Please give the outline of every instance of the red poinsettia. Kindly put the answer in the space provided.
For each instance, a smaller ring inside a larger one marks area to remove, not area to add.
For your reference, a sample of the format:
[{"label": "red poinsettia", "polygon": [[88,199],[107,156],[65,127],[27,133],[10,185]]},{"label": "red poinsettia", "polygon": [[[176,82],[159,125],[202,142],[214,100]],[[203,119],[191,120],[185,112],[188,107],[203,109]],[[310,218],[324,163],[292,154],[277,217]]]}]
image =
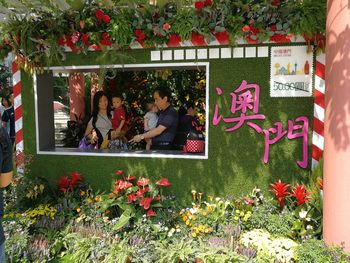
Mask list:
[{"label": "red poinsettia", "polygon": [[290,193],[287,191],[290,185],[282,182],[280,180],[276,182],[274,183],[276,184],[269,184],[274,188],[268,191],[272,192],[276,196],[278,204],[280,209],[283,209],[285,202],[284,204],[285,199]]},{"label": "red poinsettia", "polygon": [[299,206],[303,204],[309,200],[311,199],[308,197],[310,194],[311,193],[307,192],[305,187],[302,183],[301,185],[297,184],[297,186],[292,188],[292,194],[290,194],[290,196],[294,196],[297,200],[297,206]]},{"label": "red poinsettia", "polygon": [[138,180],[137,185],[140,186],[145,186],[149,184],[150,179],[148,178],[142,178]]},{"label": "red poinsettia", "polygon": [[155,212],[151,209],[148,210],[146,215],[149,217],[152,216],[156,216]]},{"label": "red poinsettia", "polygon": [[166,187],[171,185],[169,181],[165,178],[163,178],[159,180],[156,182],[156,185],[162,186]]},{"label": "red poinsettia", "polygon": [[196,1],[195,3],[195,7],[198,11],[202,10],[205,6],[204,2],[200,1]]}]

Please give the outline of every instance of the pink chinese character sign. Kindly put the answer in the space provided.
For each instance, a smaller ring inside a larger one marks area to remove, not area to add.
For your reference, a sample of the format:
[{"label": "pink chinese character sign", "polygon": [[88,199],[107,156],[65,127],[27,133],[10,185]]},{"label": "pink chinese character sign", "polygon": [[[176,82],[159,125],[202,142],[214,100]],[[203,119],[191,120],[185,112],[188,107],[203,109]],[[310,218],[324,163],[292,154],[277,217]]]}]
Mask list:
[{"label": "pink chinese character sign", "polygon": [[[307,168],[308,164],[308,129],[309,125],[307,116],[300,116],[293,120],[288,120],[287,128],[283,130],[283,124],[279,121],[274,123],[273,127],[265,129],[262,128],[256,123],[267,118],[264,114],[259,113],[259,101],[260,87],[256,84],[248,84],[244,79],[241,84],[237,89],[230,93],[231,99],[231,112],[232,116],[225,117],[219,113],[220,109],[218,103],[215,104],[214,115],[212,121],[213,125],[216,126],[222,121],[229,126],[224,130],[227,132],[233,132],[240,128],[245,124],[254,129],[255,131],[264,135],[265,148],[263,158],[264,163],[268,163],[269,159],[270,146],[279,142],[285,135],[289,140],[300,139],[302,144],[302,159],[297,161],[297,164],[302,168]],[[216,93],[219,97],[222,96],[222,89],[218,86],[216,89]]]},{"label": "pink chinese character sign", "polygon": [[312,97],[313,56],[313,53],[307,53],[307,46],[279,46],[275,47],[271,47],[270,83],[270,97]]}]

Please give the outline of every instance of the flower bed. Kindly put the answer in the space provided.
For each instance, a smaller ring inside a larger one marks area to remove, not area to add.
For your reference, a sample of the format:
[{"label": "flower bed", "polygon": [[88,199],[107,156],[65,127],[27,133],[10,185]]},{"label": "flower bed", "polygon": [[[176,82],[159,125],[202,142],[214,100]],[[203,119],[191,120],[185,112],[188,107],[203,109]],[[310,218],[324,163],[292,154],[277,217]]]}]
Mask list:
[{"label": "flower bed", "polygon": [[322,240],[322,212],[320,190],[320,179],[311,180],[310,185],[297,184],[294,188],[280,181],[271,184],[271,191],[276,199],[265,197],[257,187],[248,196],[220,198],[208,195],[192,190],[192,205],[186,208],[173,196],[168,196],[171,191],[171,182],[164,177],[157,180],[127,174],[123,171],[117,169],[110,193],[99,193],[90,188],[79,173],[74,172],[59,179],[57,189],[51,187],[41,178],[31,179],[27,176],[18,179],[17,184],[7,191],[5,195],[7,202],[3,225],[7,236],[6,247],[10,262],[242,262],[350,262],[350,256],[345,254],[341,248],[326,247]]}]

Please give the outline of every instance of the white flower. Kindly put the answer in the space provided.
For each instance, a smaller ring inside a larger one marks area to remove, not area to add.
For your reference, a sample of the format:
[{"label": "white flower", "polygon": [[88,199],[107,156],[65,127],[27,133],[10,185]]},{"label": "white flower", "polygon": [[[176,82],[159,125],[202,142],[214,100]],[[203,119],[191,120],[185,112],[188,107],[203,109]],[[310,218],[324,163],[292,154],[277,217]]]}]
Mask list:
[{"label": "white flower", "polygon": [[307,211],[306,211],[302,209],[299,213],[299,217],[302,219],[306,218],[307,214]]}]

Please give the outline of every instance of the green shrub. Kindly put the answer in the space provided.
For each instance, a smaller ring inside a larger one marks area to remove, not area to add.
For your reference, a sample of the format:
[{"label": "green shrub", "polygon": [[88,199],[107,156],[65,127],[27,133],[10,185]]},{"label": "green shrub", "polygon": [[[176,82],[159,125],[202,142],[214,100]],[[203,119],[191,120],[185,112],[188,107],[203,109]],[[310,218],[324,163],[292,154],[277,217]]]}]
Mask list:
[{"label": "green shrub", "polygon": [[346,262],[350,262],[350,256],[344,253],[341,247],[329,247],[321,240],[311,239],[304,242],[299,246],[297,250],[297,254],[298,262],[303,263],[313,263],[317,262],[320,263],[341,262],[345,263]]}]

